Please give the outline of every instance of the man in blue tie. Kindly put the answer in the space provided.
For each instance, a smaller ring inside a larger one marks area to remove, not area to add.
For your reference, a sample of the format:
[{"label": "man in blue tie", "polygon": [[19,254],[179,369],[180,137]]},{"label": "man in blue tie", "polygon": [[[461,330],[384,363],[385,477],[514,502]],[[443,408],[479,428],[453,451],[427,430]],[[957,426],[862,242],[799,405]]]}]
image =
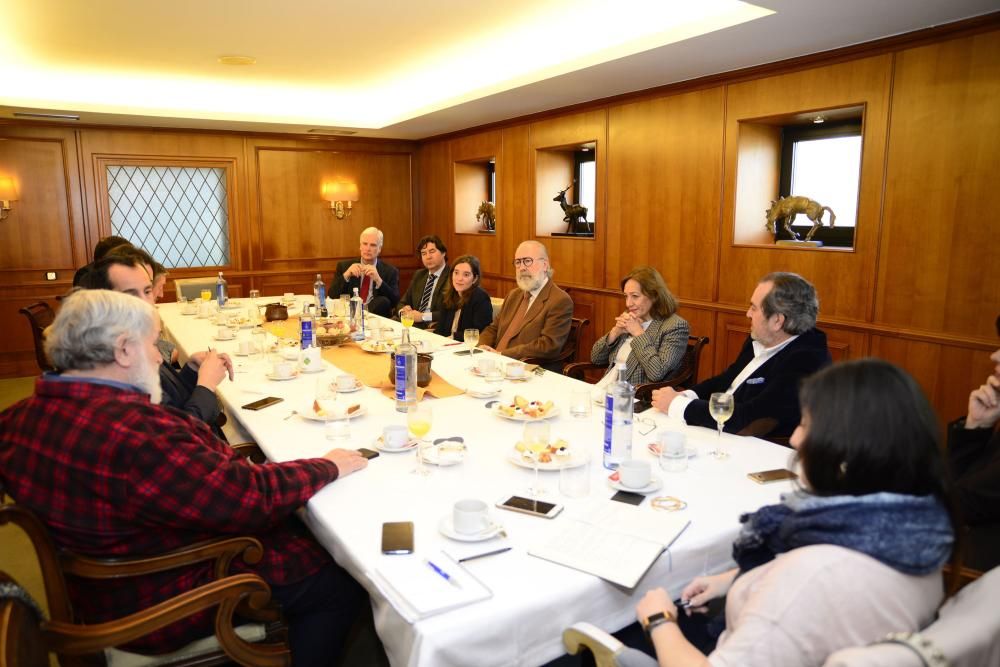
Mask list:
[{"label": "man in blue tie", "polygon": [[425,268],[416,271],[406,292],[395,308],[397,316],[408,314],[413,318],[415,325],[423,328],[438,320],[442,306],[441,302],[445,287],[450,279],[451,268],[447,263],[447,249],[441,239],[436,234],[422,237],[417,245],[417,252]]}]

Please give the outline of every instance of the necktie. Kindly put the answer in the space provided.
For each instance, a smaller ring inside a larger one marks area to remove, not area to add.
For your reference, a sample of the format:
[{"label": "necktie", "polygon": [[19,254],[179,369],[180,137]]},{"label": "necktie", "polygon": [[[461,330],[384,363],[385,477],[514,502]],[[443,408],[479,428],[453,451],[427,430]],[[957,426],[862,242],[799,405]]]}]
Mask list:
[{"label": "necktie", "polygon": [[362,277],[360,288],[360,293],[359,295],[363,303],[367,303],[369,299],[370,286],[372,282],[371,278],[367,275]]},{"label": "necktie", "polygon": [[530,293],[522,291],[522,300],[510,324],[502,336],[496,347],[497,352],[503,353],[509,345],[512,338],[516,336],[524,322],[530,301]]},{"label": "necktie", "polygon": [[433,274],[429,274],[420,302],[419,307],[420,312],[425,312],[429,310],[429,308],[434,287],[437,276]]}]

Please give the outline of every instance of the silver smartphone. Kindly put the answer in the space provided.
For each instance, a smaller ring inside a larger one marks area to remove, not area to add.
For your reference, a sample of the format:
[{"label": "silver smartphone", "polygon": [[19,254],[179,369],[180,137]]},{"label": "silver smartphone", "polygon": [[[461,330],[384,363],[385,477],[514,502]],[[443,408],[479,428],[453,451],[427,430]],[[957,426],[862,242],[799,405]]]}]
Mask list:
[{"label": "silver smartphone", "polygon": [[498,508],[519,512],[550,519],[559,514],[563,509],[563,505],[516,496],[510,496],[495,503]]}]

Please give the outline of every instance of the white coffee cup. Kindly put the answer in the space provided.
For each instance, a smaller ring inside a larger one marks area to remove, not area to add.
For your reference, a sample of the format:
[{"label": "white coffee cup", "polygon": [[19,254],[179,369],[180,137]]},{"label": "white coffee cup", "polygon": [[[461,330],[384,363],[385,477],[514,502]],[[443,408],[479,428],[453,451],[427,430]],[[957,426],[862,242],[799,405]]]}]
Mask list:
[{"label": "white coffee cup", "polygon": [[506,366],[506,373],[508,377],[518,378],[524,376],[525,372],[525,365],[521,362],[509,362]]},{"label": "white coffee cup", "polygon": [[241,355],[248,355],[252,353],[253,347],[251,340],[242,340],[239,342],[239,346],[238,350]]},{"label": "white coffee cup", "polygon": [[283,294],[282,301],[286,303],[291,303],[295,301],[295,292],[287,292]]},{"label": "white coffee cup", "polygon": [[282,347],[280,350],[280,355],[284,360],[289,361],[298,361],[299,357],[300,351],[298,347]]},{"label": "white coffee cup", "polygon": [[456,532],[460,534],[471,535],[484,532],[491,526],[487,504],[483,501],[475,499],[466,499],[455,502],[453,509],[453,525]]},{"label": "white coffee cup", "polygon": [[649,483],[651,479],[651,469],[648,461],[634,460],[628,460],[621,463],[618,469],[620,482],[623,487],[634,489],[640,489],[646,487]]},{"label": "white coffee cup", "polygon": [[198,305],[192,302],[186,302],[183,306],[183,311],[182,309],[183,314],[190,315],[196,314],[198,311]]},{"label": "white coffee cup", "polygon": [[341,391],[349,391],[353,389],[357,386],[357,381],[354,375],[350,374],[339,374],[336,379],[337,388]]},{"label": "white coffee cup", "polygon": [[406,426],[400,425],[388,425],[383,428],[383,447],[390,449],[398,449],[404,447],[408,441],[408,430]]},{"label": "white coffee cup", "polygon": [[202,318],[208,318],[212,317],[213,313],[212,306],[211,302],[201,301],[198,306],[198,313],[197,317]]},{"label": "white coffee cup", "polygon": [[231,331],[228,327],[223,326],[218,328],[216,333],[216,337],[221,340],[229,340],[233,338],[233,335]]},{"label": "white coffee cup", "polygon": [[486,375],[492,371],[496,366],[496,359],[481,354],[476,363],[476,368],[481,375]]},{"label": "white coffee cup", "polygon": [[283,378],[292,376],[294,369],[293,365],[287,361],[280,361],[274,364],[273,363],[272,372],[273,376]]},{"label": "white coffee cup", "polygon": [[656,433],[659,446],[659,464],[661,469],[670,472],[682,472],[687,469],[687,462],[686,439],[684,433],[673,431],[663,430]]}]

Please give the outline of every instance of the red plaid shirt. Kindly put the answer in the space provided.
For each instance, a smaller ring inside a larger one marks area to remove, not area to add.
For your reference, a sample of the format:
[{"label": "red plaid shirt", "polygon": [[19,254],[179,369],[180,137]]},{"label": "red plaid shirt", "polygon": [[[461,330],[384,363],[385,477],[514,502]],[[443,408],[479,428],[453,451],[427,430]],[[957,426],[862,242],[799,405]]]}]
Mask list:
[{"label": "red plaid shirt", "polygon": [[[0,476],[10,496],[40,516],[58,546],[83,554],[105,558],[160,554],[199,541],[227,535],[255,535],[265,545],[263,560],[252,568],[237,560],[233,569],[256,572],[272,584],[295,583],[330,562],[330,557],[291,514],[338,474],[336,465],[322,458],[253,466],[212,434],[208,426],[181,411],[150,404],[147,395],[112,385],[42,378],[37,381],[35,395],[0,413]],[[132,613],[212,580],[211,562],[152,575],[88,584],[80,580],[69,580],[74,611],[82,622],[95,623]],[[156,653],[173,649],[194,638],[212,633],[213,609],[168,626],[131,646]]]}]

